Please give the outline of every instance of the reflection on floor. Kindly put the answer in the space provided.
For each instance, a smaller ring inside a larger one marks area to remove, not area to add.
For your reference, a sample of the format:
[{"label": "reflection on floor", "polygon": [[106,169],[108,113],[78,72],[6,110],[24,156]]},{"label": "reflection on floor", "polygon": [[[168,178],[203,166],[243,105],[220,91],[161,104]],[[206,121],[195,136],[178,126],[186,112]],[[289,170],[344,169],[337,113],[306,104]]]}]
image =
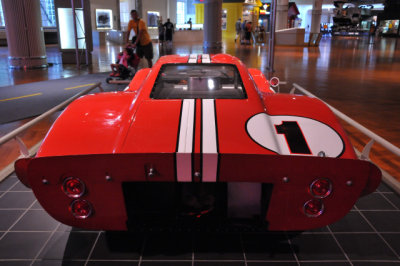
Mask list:
[{"label": "reflection on floor", "polygon": [[247,232],[225,233],[131,233],[123,232],[111,233],[100,231],[84,231],[61,224],[49,216],[36,200],[32,192],[21,184],[13,174],[4,182],[0,184],[0,265],[151,265],[234,265],[327,265],[400,265],[400,197],[383,184],[373,193],[359,200],[349,214],[339,221],[326,227],[293,235],[289,233],[255,233]]},{"label": "reflection on floor", "polygon": [[[368,38],[340,37],[324,37],[319,47],[276,47],[275,66],[276,76],[288,82],[288,86],[282,86],[282,92],[289,92],[291,83],[297,83],[373,131],[395,145],[400,146],[400,94],[400,76],[397,71],[400,67],[400,46],[398,39],[390,38],[377,39],[372,43]],[[7,53],[7,48],[0,48],[0,85],[4,86],[87,74],[108,71],[110,63],[115,61],[116,54],[121,50],[123,46],[108,43],[101,47],[95,47],[93,54],[93,65],[77,70],[75,65],[62,65],[60,55],[57,46],[47,46],[48,61],[53,65],[47,69],[25,70],[8,70]],[[234,55],[241,59],[248,67],[254,67],[266,72],[267,46],[241,46],[232,42],[224,43],[223,52]],[[379,163],[381,167],[400,180],[400,176],[398,172],[400,165],[398,158],[377,145],[374,145],[371,158]],[[155,56],[154,61],[161,55],[168,54],[177,54],[202,53],[203,49],[201,44],[181,44],[173,47],[169,46],[161,47],[154,43]],[[0,155],[3,159],[0,163],[0,169],[11,162],[18,154],[16,143],[11,142],[0,147]],[[30,143],[34,144],[43,137],[49,127],[52,120],[34,128],[23,137]],[[344,123],[354,145],[359,149],[370,140]],[[4,135],[25,121],[0,125],[0,136]]]}]

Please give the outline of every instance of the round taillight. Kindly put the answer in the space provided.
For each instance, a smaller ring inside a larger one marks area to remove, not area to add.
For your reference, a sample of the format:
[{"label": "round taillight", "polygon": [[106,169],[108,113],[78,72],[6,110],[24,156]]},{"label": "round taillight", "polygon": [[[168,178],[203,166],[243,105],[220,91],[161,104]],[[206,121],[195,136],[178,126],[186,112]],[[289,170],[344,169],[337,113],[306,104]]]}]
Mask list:
[{"label": "round taillight", "polygon": [[321,215],[324,211],[324,205],[322,201],[322,200],[317,199],[313,199],[308,201],[303,205],[303,210],[306,216],[311,217],[317,217]]},{"label": "round taillight", "polygon": [[85,192],[85,185],[80,179],[73,177],[69,177],[65,179],[63,183],[62,189],[67,196],[73,198],[78,198],[82,196]]},{"label": "round taillight", "polygon": [[69,209],[74,216],[76,218],[80,219],[84,219],[88,218],[92,214],[93,210],[92,206],[89,201],[78,199],[72,202]]},{"label": "round taillight", "polygon": [[279,78],[275,77],[272,77],[270,80],[270,85],[273,87],[275,87],[279,85]]},{"label": "round taillight", "polygon": [[325,198],[331,194],[332,190],[332,184],[330,180],[325,178],[320,178],[313,181],[310,186],[310,191],[312,195],[316,198]]}]

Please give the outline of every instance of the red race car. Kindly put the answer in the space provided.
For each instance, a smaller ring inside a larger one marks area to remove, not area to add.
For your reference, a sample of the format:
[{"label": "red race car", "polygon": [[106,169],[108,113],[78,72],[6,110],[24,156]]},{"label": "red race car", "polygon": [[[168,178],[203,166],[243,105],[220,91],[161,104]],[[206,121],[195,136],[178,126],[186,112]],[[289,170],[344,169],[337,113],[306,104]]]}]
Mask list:
[{"label": "red race car", "polygon": [[188,226],[209,225],[230,226],[254,224],[272,231],[306,230],[331,224],[347,214],[360,196],[373,192],[381,181],[381,172],[373,163],[358,159],[343,129],[329,108],[318,99],[303,96],[275,93],[260,70],[248,68],[237,58],[224,54],[206,55],[208,54],[184,56],[174,55],[161,57],[152,69],[143,69],[138,72],[126,90],[122,92],[101,93],[82,97],[70,104],[52,126],[35,158],[17,160],[16,171],[21,181],[32,189],[40,203],[49,214],[62,223],[81,228],[109,230],[124,230],[145,226]]}]

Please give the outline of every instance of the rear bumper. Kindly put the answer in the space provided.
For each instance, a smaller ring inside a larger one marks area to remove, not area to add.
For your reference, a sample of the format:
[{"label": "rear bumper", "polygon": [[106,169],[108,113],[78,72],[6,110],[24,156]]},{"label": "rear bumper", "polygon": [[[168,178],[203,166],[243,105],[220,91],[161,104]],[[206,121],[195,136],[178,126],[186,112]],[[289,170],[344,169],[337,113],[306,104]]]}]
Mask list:
[{"label": "rear bumper", "polygon": [[[346,215],[360,196],[374,191],[380,182],[381,176],[380,170],[374,165],[366,161],[346,159],[294,156],[268,155],[256,155],[220,154],[219,158],[217,183],[226,184],[236,183],[271,184],[273,188],[269,200],[265,202],[265,196],[260,197],[260,206],[265,212],[260,210],[261,220],[266,222],[270,231],[289,231],[304,230],[321,227],[334,222]],[[31,187],[37,198],[46,211],[58,221],[72,226],[90,229],[113,230],[128,230],[127,226],[132,220],[126,207],[127,195],[123,188],[123,184],[146,183],[151,187],[151,182],[162,183],[176,183],[175,154],[114,154],[110,155],[89,155],[79,156],[45,157],[19,160],[16,164],[17,172],[21,179]],[[90,202],[94,209],[93,215],[86,219],[77,219],[70,212],[68,208],[73,200],[65,195],[61,188],[63,180],[70,176],[77,177],[84,181],[88,191],[81,198]],[[309,185],[317,178],[327,178],[332,181],[333,189],[331,195],[322,200],[325,207],[324,213],[318,217],[307,217],[303,211],[304,203],[313,198],[309,190]],[[250,196],[252,192],[248,191],[241,195],[232,192],[228,199],[238,197],[246,198],[246,193]],[[149,176],[149,169],[153,169],[153,174]],[[153,195],[157,196],[157,192],[153,191]],[[198,181],[193,183],[202,183]]]}]

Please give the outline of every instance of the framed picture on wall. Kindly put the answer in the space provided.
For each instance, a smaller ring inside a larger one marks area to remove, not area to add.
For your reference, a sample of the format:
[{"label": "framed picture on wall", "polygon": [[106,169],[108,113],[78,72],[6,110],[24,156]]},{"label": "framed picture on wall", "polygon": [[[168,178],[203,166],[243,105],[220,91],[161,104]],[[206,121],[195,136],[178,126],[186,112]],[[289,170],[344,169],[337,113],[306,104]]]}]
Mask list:
[{"label": "framed picture on wall", "polygon": [[148,11],[147,14],[147,23],[148,27],[158,27],[158,22],[160,15],[161,14],[157,11]]},{"label": "framed picture on wall", "polygon": [[96,25],[97,29],[112,29],[113,25],[112,14],[112,10],[110,9],[96,9]]}]

